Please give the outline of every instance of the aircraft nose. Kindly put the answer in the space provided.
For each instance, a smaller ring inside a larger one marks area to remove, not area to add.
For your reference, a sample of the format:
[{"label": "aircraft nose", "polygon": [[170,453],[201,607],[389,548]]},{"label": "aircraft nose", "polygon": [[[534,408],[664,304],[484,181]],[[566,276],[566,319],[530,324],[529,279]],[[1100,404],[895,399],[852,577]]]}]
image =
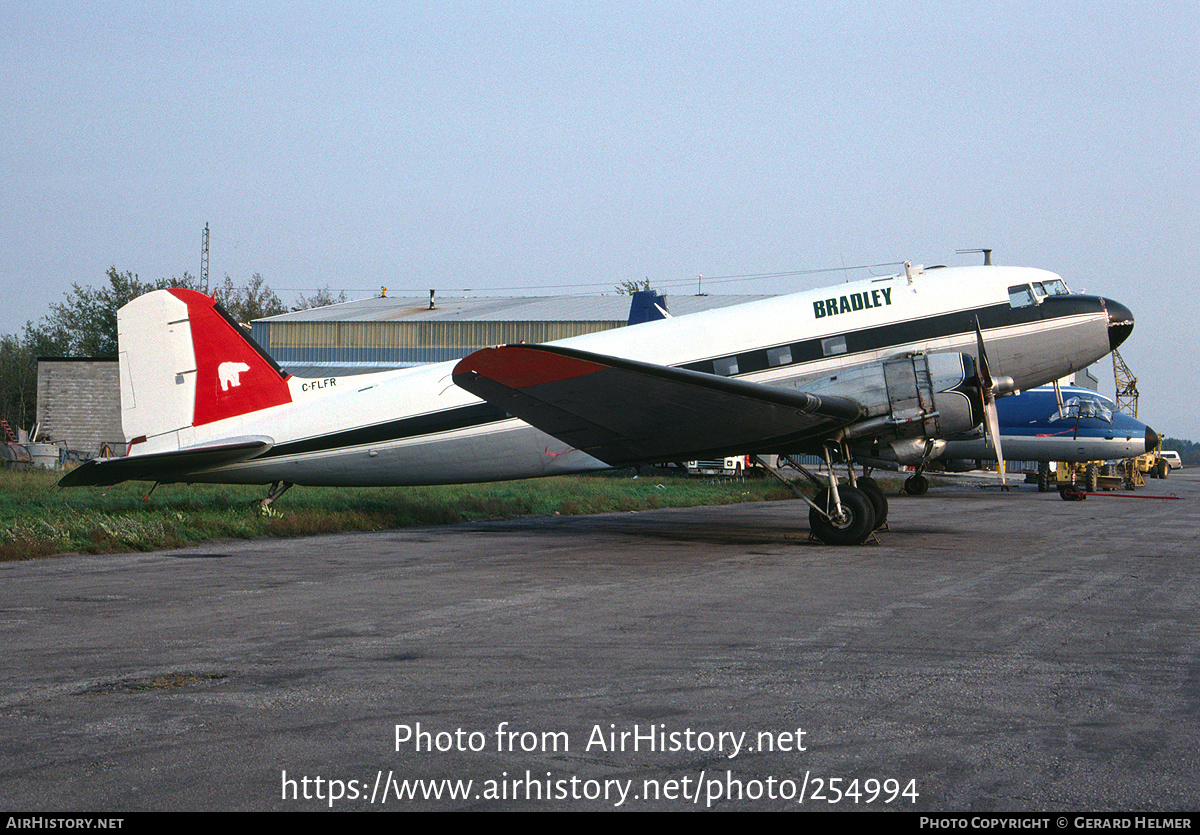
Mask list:
[{"label": "aircraft nose", "polygon": [[1148,453],[1155,449],[1159,443],[1159,436],[1153,429],[1147,426],[1145,434],[1145,452]]},{"label": "aircraft nose", "polygon": [[1130,334],[1134,325],[1134,318],[1132,312],[1124,305],[1111,299],[1103,298],[1102,301],[1108,316],[1108,325],[1111,349],[1115,349],[1124,342]]}]

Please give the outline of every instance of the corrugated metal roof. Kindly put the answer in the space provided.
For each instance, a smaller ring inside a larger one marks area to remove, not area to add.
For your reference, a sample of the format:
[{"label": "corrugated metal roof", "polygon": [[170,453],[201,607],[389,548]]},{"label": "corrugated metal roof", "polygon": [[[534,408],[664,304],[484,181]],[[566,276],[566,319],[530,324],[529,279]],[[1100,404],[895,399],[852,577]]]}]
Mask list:
[{"label": "corrugated metal roof", "polygon": [[[457,359],[488,345],[522,342],[547,342],[577,335],[624,327],[628,320],[631,296],[614,294],[607,296],[503,297],[491,298],[443,298],[430,310],[427,298],[371,298],[255,320],[252,324],[252,336],[283,366],[300,376],[320,375],[333,367],[361,371]],[[667,300],[672,315],[684,315],[765,298],[770,296],[679,296]]]},{"label": "corrugated metal roof", "polygon": [[[473,297],[465,298],[435,297],[435,307],[430,310],[428,298],[377,297],[278,315],[255,321],[268,323],[313,321],[319,322],[459,321],[628,321],[631,297],[626,295],[592,296],[506,297]],[[743,296],[679,296],[667,297],[667,306],[672,315],[683,315],[770,297],[765,295]]]}]

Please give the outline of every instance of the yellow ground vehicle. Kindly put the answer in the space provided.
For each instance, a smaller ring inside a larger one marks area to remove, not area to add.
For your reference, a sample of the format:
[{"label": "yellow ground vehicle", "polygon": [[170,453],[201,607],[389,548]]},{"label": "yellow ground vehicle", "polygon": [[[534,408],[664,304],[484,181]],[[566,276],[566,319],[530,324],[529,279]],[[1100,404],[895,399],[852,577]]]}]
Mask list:
[{"label": "yellow ground vehicle", "polygon": [[1096,492],[1100,490],[1133,489],[1127,478],[1122,465],[1105,464],[1104,462],[1095,461],[1078,463],[1062,462],[1043,462],[1039,464],[1038,477],[1038,487],[1040,492],[1047,492],[1065,485],[1074,485],[1087,492]]},{"label": "yellow ground vehicle", "polygon": [[1163,437],[1160,433],[1158,444],[1155,449],[1125,462],[1125,467],[1127,478],[1131,479],[1136,486],[1143,486],[1147,475],[1152,478],[1166,478],[1170,470],[1170,465],[1167,459],[1162,456],[1162,441]]}]

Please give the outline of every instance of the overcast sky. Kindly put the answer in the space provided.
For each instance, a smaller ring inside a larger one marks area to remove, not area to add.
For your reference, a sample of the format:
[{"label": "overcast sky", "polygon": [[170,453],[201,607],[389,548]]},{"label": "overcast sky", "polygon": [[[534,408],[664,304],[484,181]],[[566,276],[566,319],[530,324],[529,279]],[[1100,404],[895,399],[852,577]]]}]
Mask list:
[{"label": "overcast sky", "polygon": [[[1195,402],[1196,255],[1200,236],[1200,10],[1193,3],[804,3],[526,2],[332,3],[4,3],[5,36],[0,47],[0,171],[2,334],[42,317],[73,283],[100,286],[110,265],[148,280],[199,272],[202,229],[211,224],[210,276],[243,282],[257,271],[288,303],[325,285],[355,298],[378,292],[597,293],[645,276],[669,294],[694,293],[699,273],[712,293],[786,292],[845,280],[841,272],[746,281],[717,278],[905,261],[929,265],[979,263],[955,249],[992,247],[996,262],[1051,269],[1074,287],[1118,298],[1134,311],[1138,325],[1121,352],[1139,379],[1142,419],[1169,435],[1200,439]],[[1101,390],[1112,395],[1111,365],[1100,365]]]}]

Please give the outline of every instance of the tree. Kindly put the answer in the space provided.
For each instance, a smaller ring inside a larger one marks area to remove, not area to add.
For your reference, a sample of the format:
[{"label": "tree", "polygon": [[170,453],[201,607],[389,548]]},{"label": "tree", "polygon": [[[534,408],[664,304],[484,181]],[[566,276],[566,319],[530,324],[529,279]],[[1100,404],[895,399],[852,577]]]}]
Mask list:
[{"label": "tree", "polygon": [[657,292],[651,287],[648,276],[641,282],[630,280],[623,281],[620,285],[614,287],[619,294],[632,295],[636,292],[645,291]]},{"label": "tree", "polygon": [[217,300],[237,322],[248,323],[255,319],[286,313],[288,309],[266,283],[261,274],[255,272],[245,287],[235,287],[231,278],[226,274],[222,287],[216,292]]},{"label": "tree", "polygon": [[0,336],[0,415],[13,427],[28,427],[32,424],[34,417],[36,390],[36,357],[22,339],[14,335]]},{"label": "tree", "polygon": [[154,283],[143,282],[132,272],[119,272],[111,266],[106,274],[109,284],[98,289],[73,284],[64,301],[50,304],[50,312],[37,327],[26,324],[26,337],[33,342],[36,355],[51,356],[81,356],[104,357],[117,355],[117,310],[133,299],[150,291],[170,287],[196,287],[195,279],[186,273],[182,278],[162,279]]},{"label": "tree", "polygon": [[314,296],[307,298],[302,294],[298,294],[296,304],[291,310],[296,311],[323,307],[347,302],[346,292],[342,291],[335,298],[327,284],[324,288],[318,289]]}]

